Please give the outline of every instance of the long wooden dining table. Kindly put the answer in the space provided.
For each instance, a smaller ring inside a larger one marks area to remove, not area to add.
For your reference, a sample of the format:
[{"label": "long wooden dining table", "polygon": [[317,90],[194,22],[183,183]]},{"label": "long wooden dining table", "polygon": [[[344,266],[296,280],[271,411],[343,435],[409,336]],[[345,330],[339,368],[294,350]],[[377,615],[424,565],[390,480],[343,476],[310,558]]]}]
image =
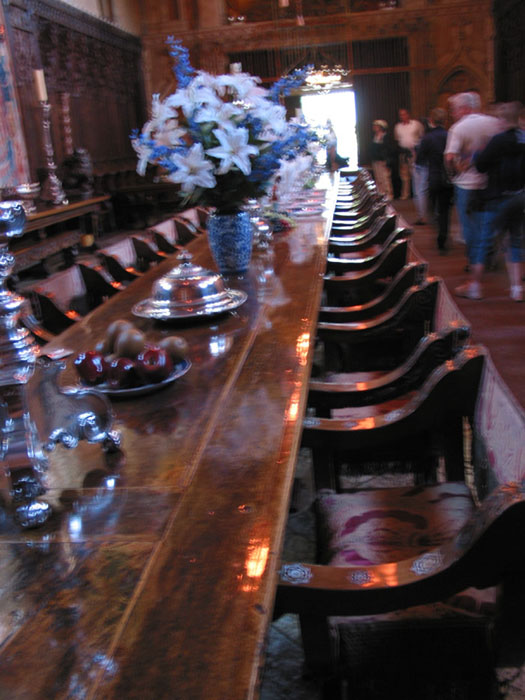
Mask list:
[{"label": "long wooden dining table", "polygon": [[[228,286],[246,291],[248,300],[235,311],[219,316],[165,324],[132,316],[132,305],[150,295],[153,282],[179,263],[176,256],[167,259],[58,337],[45,350],[72,349],[60,382],[66,386],[77,382],[71,357],[100,341],[109,323],[119,317],[134,321],[152,343],[167,335],[180,335],[189,343],[190,370],[174,383],[146,396],[112,401],[115,428],[120,431],[123,457],[109,469],[100,446],[82,443],[72,451],[60,446],[50,456],[46,496],[55,514],[41,530],[20,531],[8,514],[2,515],[0,526],[0,700],[36,699],[237,700],[257,697],[267,631],[272,615],[276,577],[289,506],[312,359],[316,320],[321,296],[332,208],[329,189],[323,215],[298,219],[292,231],[275,235],[269,249],[255,252],[247,274],[226,279]],[[204,235],[187,246],[196,264],[215,269]]]}]

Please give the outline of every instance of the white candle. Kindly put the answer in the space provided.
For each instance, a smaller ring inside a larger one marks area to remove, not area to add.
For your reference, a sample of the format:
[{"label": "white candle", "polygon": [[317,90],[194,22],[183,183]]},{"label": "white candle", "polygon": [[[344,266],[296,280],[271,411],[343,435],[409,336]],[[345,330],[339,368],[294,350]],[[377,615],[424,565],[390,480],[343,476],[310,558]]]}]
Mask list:
[{"label": "white candle", "polygon": [[37,98],[40,102],[48,102],[48,96],[46,86],[44,73],[43,69],[35,69],[33,72],[35,89]]},{"label": "white candle", "polygon": [[289,6],[289,0],[279,0],[279,7],[284,8],[290,7]]},{"label": "white candle", "polygon": [[230,73],[233,74],[240,74],[242,71],[242,63],[233,63],[231,64],[230,65]]}]

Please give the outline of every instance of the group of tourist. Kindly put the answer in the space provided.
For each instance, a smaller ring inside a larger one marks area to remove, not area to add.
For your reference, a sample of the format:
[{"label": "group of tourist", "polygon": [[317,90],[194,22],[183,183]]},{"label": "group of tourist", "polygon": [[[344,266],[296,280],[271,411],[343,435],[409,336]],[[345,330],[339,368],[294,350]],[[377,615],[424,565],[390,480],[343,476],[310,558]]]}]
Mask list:
[{"label": "group of tourist", "polygon": [[468,259],[469,280],[455,290],[457,295],[475,299],[483,298],[482,277],[489,255],[501,241],[505,247],[511,300],[523,302],[522,267],[523,232],[525,201],[525,108],[518,102],[495,104],[491,114],[482,114],[480,95],[473,91],[453,95],[449,101],[452,124],[447,132],[448,111],[440,108],[433,109],[425,123],[411,118],[407,109],[399,109],[399,121],[394,128],[394,139],[389,138],[387,122],[380,119],[374,121],[371,149],[372,166],[377,187],[389,200],[393,198],[391,171],[392,157],[397,158],[402,187],[401,200],[414,196],[418,219],[413,223],[422,225],[429,213],[436,225],[438,249],[443,253],[447,252],[450,210],[454,200]]}]

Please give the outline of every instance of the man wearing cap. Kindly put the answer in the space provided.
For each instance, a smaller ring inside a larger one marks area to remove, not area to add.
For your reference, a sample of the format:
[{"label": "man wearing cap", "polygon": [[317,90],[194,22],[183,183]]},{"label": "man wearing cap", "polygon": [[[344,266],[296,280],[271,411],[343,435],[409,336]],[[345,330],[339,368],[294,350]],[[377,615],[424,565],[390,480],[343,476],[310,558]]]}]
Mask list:
[{"label": "man wearing cap", "polygon": [[388,125],[386,121],[378,119],[373,122],[373,131],[374,135],[371,144],[370,150],[373,172],[377,190],[386,196],[389,201],[393,198],[391,175],[391,171],[389,165],[393,150],[391,141],[387,133]]}]

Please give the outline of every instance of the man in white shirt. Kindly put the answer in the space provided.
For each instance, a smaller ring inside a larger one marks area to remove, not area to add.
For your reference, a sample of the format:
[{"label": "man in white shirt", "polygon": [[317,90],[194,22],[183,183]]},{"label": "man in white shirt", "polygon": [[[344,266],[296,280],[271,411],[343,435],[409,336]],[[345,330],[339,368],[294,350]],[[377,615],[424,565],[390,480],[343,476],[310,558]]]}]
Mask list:
[{"label": "man in white shirt", "polygon": [[450,127],[444,154],[446,168],[450,175],[455,188],[455,202],[464,240],[466,245],[471,277],[470,281],[454,290],[457,295],[473,299],[482,299],[481,281],[487,254],[491,241],[491,231],[482,208],[476,204],[476,192],[485,189],[487,182],[486,176],[478,171],[473,164],[474,154],[484,148],[492,136],[502,130],[501,124],[497,118],[480,113],[481,105],[479,94],[471,92],[453,95],[449,101],[455,123]]},{"label": "man in white shirt", "polygon": [[411,190],[411,184],[416,147],[419,143],[424,133],[424,128],[421,122],[410,118],[410,115],[407,109],[403,108],[398,111],[400,121],[394,126],[394,136],[398,144],[400,150],[399,163],[399,173],[402,183],[401,199],[405,200],[410,198]]}]

